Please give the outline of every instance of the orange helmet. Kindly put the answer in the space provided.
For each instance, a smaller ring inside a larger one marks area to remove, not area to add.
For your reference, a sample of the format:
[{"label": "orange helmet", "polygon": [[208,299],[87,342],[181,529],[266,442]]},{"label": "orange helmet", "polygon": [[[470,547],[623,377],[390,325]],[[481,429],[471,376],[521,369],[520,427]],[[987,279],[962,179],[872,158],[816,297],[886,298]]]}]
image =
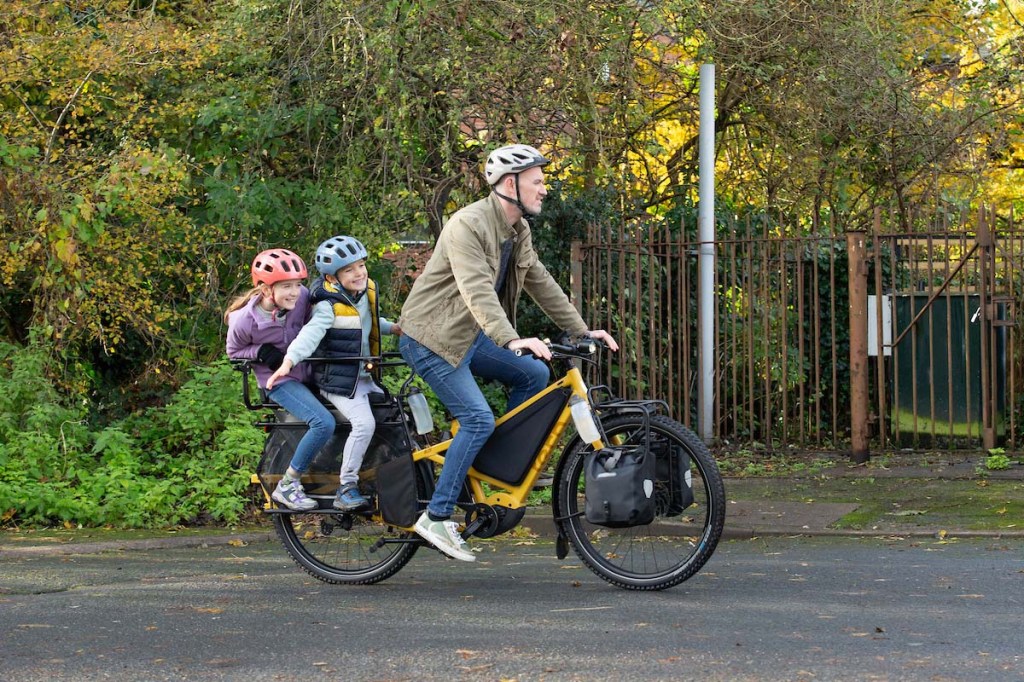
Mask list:
[{"label": "orange helmet", "polygon": [[261,283],[269,285],[288,280],[306,279],[308,275],[307,267],[302,259],[293,252],[285,249],[270,249],[259,253],[255,258],[252,264],[251,270],[253,285],[256,286]]}]

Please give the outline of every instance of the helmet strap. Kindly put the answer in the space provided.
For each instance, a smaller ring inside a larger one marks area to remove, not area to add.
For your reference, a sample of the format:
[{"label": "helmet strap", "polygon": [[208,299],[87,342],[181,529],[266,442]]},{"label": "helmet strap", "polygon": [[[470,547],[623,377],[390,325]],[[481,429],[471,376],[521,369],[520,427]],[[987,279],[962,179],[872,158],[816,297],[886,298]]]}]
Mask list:
[{"label": "helmet strap", "polygon": [[274,295],[274,285],[266,283],[261,283],[261,285],[267,289],[267,293],[260,292],[272,305],[270,312],[272,319],[276,319],[278,317],[278,313],[282,310],[277,304]]},{"label": "helmet strap", "polygon": [[354,306],[368,290],[368,286],[361,291],[357,292],[353,292],[345,288],[341,283],[336,274],[332,275],[325,275],[324,279],[326,283],[330,284],[334,291],[333,293],[339,293],[348,298]]},{"label": "helmet strap", "polygon": [[509,197],[499,192],[496,188],[492,188],[492,191],[499,197],[517,207],[520,211],[523,218],[525,218],[529,215],[525,207],[520,198],[520,187],[519,183],[520,173],[514,174],[515,183],[516,197],[514,198]]}]

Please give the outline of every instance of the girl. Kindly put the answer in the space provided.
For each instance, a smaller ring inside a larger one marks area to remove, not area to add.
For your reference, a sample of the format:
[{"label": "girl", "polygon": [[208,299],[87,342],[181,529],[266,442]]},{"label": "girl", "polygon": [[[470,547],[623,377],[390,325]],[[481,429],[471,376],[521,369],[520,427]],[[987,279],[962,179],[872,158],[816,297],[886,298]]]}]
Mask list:
[{"label": "girl", "polygon": [[305,495],[300,479],[315,455],[327,443],[334,431],[336,419],[304,383],[310,376],[305,364],[297,365],[278,379],[272,386],[267,386],[267,380],[281,365],[288,346],[297,335],[310,314],[309,291],[302,283],[308,276],[306,265],[298,255],[285,249],[270,249],[257,254],[251,266],[253,289],[232,301],[224,315],[228,326],[226,348],[228,356],[233,359],[255,360],[254,373],[260,386],[269,390],[268,397],[308,425],[308,430],[297,445],[288,469],[271,495],[273,500],[292,510],[308,511],[318,507],[318,503]]},{"label": "girl", "polygon": [[[322,276],[313,283],[311,296],[314,304],[310,320],[288,350],[281,366],[267,382],[268,387],[273,387],[294,367],[310,356],[342,359],[379,355],[381,334],[401,335],[401,328],[379,315],[376,284],[368,277],[366,265],[368,254],[363,244],[353,237],[340,235],[324,241],[317,249],[315,263]],[[316,384],[324,395],[351,424],[351,431],[344,446],[339,488],[332,507],[346,512],[365,509],[369,503],[358,489],[358,473],[375,431],[376,422],[369,403],[369,393],[382,392],[377,377],[371,374],[360,361],[344,363],[315,363]]]}]

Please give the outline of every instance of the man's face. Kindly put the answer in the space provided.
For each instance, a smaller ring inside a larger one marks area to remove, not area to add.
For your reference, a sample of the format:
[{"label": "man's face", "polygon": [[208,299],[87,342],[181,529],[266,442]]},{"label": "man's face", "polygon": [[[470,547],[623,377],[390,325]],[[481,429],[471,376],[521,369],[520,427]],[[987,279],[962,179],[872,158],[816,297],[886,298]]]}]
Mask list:
[{"label": "man's face", "polygon": [[[519,173],[519,198],[529,215],[537,215],[541,212],[543,200],[546,195],[545,177],[541,166],[536,166]],[[512,191],[514,192],[514,179]]]}]

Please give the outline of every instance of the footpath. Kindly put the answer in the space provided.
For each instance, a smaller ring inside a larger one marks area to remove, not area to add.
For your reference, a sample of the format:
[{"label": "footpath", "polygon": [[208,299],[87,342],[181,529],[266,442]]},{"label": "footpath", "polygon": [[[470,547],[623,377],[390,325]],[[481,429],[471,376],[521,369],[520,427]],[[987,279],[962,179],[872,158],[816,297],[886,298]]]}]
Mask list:
[{"label": "footpath", "polygon": [[[986,538],[1024,539],[1024,465],[1016,464],[999,471],[981,471],[978,459],[938,457],[934,461],[882,462],[860,466],[838,463],[806,473],[777,476],[726,477],[727,513],[724,538],[736,539],[770,536],[800,536]],[[68,555],[115,551],[222,545],[242,545],[275,539],[270,525],[240,530],[196,529],[112,538],[96,531],[74,530],[53,534],[0,531],[0,558],[42,555]],[[548,506],[531,508],[522,524],[542,538],[555,536]]]}]

